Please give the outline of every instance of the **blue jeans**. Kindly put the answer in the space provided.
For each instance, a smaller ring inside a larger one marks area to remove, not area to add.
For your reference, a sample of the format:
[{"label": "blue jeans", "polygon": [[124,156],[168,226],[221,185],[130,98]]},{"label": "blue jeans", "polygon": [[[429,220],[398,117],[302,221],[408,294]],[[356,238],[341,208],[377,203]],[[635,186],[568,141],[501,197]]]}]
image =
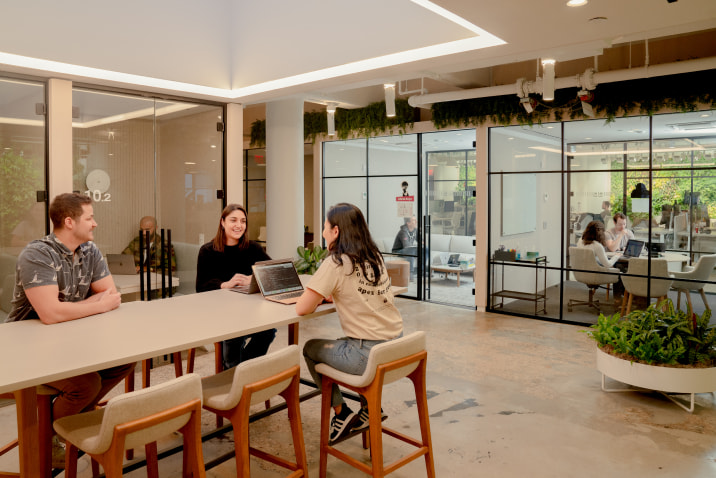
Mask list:
[{"label": "blue jeans", "polygon": [[276,335],[276,328],[267,330],[223,341],[222,346],[222,354],[224,369],[228,369],[235,366],[244,361],[265,355],[267,352]]},{"label": "blue jeans", "polygon": [[[376,345],[386,342],[385,340],[364,340],[345,337],[336,340],[324,339],[310,339],[304,346],[303,353],[308,369],[317,387],[321,390],[321,375],[316,372],[315,367],[317,363],[324,363],[343,372],[355,375],[362,375],[366,367],[370,350]],[[345,403],[338,386],[333,384],[331,406],[336,407]]]}]

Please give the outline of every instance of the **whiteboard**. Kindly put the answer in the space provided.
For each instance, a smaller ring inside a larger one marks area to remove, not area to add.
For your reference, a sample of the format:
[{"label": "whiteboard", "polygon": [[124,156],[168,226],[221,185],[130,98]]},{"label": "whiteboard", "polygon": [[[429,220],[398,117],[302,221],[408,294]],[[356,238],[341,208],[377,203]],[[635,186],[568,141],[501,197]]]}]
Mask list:
[{"label": "whiteboard", "polygon": [[502,236],[514,235],[536,231],[536,207],[537,203],[536,184],[536,174],[532,173],[528,174],[502,174]]}]

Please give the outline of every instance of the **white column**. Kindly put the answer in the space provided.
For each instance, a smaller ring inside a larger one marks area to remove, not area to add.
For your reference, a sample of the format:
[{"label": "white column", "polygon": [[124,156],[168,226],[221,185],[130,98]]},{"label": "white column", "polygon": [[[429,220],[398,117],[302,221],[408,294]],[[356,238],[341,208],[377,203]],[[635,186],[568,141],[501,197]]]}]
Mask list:
[{"label": "white column", "polygon": [[489,270],[489,265],[488,261],[489,253],[487,249],[489,220],[488,207],[488,129],[490,125],[484,124],[476,128],[476,189],[477,193],[476,200],[476,243],[475,304],[478,311],[485,311],[488,299],[487,280],[487,274]]},{"label": "white column", "polygon": [[243,105],[239,104],[227,104],[225,125],[226,145],[226,204],[236,203],[244,205],[243,178]]},{"label": "white column", "polygon": [[303,101],[299,99],[288,99],[268,103],[266,109],[266,165],[267,253],[273,258],[296,257],[296,247],[303,245],[304,231],[304,186],[303,178],[304,162]]},{"label": "white column", "polygon": [[58,79],[48,79],[48,107],[47,122],[49,140],[48,145],[49,154],[48,158],[49,168],[48,166],[49,188],[48,194],[50,202],[57,194],[72,192],[73,185],[72,154],[72,81]]}]

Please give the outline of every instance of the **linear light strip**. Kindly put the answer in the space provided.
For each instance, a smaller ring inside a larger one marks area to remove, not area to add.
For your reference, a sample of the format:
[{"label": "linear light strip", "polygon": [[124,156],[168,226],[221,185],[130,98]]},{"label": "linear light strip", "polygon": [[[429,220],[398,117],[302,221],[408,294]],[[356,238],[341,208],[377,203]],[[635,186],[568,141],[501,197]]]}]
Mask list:
[{"label": "linear light strip", "polygon": [[247,96],[267,92],[317,81],[349,75],[381,68],[499,45],[506,42],[474,25],[466,20],[426,0],[410,0],[415,3],[475,33],[476,37],[442,43],[353,62],[269,81],[235,89],[217,88],[107,70],[0,52],[0,64],[64,74],[74,76],[118,82],[140,86],[150,87],[235,100]]},{"label": "linear light strip", "polygon": [[[610,151],[577,152],[565,152],[565,156],[594,156],[617,155],[619,156],[637,154],[647,154],[651,151],[647,150]],[[699,147],[667,148],[652,149],[651,152],[658,153],[693,151],[702,151],[706,149],[705,147],[701,146]],[[533,146],[528,148],[543,151],[561,154],[563,152],[557,149],[539,146]]]}]

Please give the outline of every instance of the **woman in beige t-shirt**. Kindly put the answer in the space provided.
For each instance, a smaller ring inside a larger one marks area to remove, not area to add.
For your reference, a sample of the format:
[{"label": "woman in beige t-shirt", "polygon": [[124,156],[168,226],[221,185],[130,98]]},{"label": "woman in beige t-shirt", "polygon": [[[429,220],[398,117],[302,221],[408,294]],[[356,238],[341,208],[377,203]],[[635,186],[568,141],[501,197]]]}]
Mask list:
[{"label": "woman in beige t-shirt", "polygon": [[[308,368],[316,384],[320,387],[321,377],[315,370],[316,363],[325,363],[346,373],[360,375],[364,372],[372,346],[403,336],[402,318],[394,303],[394,298],[390,288],[390,280],[383,262],[382,255],[372,239],[362,212],[353,204],[341,203],[334,206],[328,211],[323,233],[329,253],[309,283],[296,305],[297,314],[302,315],[312,313],[321,302],[332,300],[335,304],[340,322],[346,337],[335,340],[327,339],[312,339],[305,344],[303,352]],[[331,422],[330,438],[332,442],[344,435],[368,426],[368,411],[364,404],[359,413],[353,412],[345,403],[338,387],[334,386],[332,396],[332,404],[335,414]]]}]

